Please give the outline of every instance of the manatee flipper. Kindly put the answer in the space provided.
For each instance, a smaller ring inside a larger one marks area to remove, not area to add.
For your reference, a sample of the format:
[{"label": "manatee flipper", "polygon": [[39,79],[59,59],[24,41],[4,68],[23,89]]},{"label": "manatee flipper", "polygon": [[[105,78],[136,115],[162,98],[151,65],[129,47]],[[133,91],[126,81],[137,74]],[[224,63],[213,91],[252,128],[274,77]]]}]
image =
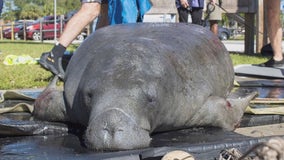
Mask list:
[{"label": "manatee flipper", "polygon": [[63,91],[57,89],[56,84],[59,78],[57,77],[59,76],[55,76],[44,91],[39,95],[35,102],[34,107],[35,105],[33,115],[37,118],[42,120],[51,121],[66,121],[67,119],[65,104],[63,96]]},{"label": "manatee flipper", "polygon": [[224,99],[226,98],[215,96],[209,96],[205,103],[204,104],[200,109],[196,115],[192,118],[193,123],[194,123],[205,126],[210,125],[217,127],[220,127],[226,130],[233,130],[237,127],[239,126],[242,117],[244,113],[246,108],[249,104],[249,103],[257,94],[257,92],[253,92],[243,97],[231,98]]}]

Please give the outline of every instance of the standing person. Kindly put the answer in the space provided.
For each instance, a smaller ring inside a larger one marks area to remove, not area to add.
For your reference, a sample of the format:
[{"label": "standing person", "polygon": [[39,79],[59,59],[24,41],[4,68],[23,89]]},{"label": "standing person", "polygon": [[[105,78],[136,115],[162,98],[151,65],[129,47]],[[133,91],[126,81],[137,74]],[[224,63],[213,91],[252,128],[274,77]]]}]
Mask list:
[{"label": "standing person", "polygon": [[3,0],[0,0],[0,17],[1,17],[3,5]]},{"label": "standing person", "polygon": [[[60,37],[59,40],[54,46],[50,52],[43,53],[40,58],[39,62],[42,67],[50,71],[62,79],[64,79],[64,71],[62,67],[62,56],[63,56],[66,49],[82,30],[82,29],[100,15],[101,9],[101,3],[107,3],[107,0],[81,0],[81,7],[77,13],[69,20],[64,30],[64,31]],[[139,0],[137,1],[135,0],[135,5],[136,3],[138,7],[134,9],[139,9],[143,2],[146,3],[147,1],[149,5],[150,5],[150,4],[149,0]],[[109,20],[113,19],[113,17],[109,17]],[[148,6],[148,10],[149,9],[152,6]],[[136,10],[137,14],[140,10]],[[117,22],[117,23],[121,22],[122,24],[122,21]],[[134,22],[136,22],[136,18]]]},{"label": "standing person", "polygon": [[[3,0],[0,0],[0,19],[1,17],[3,5]],[[1,54],[1,49],[0,52]]]},{"label": "standing person", "polygon": [[39,62],[42,67],[46,69],[51,71],[53,74],[58,75],[62,80],[64,77],[64,71],[61,65],[62,57],[63,56],[66,49],[82,30],[82,29],[96,18],[99,16],[101,8],[101,0],[81,0],[82,4],[80,9],[68,22],[64,30],[64,31],[60,37],[59,40],[54,46],[50,52],[43,53],[40,58]]},{"label": "standing person", "polygon": [[[217,4],[217,0],[207,0],[206,12],[208,17],[205,20],[208,18],[210,26],[210,30],[216,35],[218,36],[218,22],[222,20],[222,15],[220,7],[216,6]],[[218,5],[221,5],[220,0],[219,1]]]},{"label": "standing person", "polygon": [[204,0],[176,0],[176,6],[178,11],[179,17],[179,22],[187,23],[188,21],[188,14],[191,14],[192,22],[194,24],[202,25],[202,17],[204,5]]},{"label": "standing person", "polygon": [[282,27],[280,17],[281,12],[280,9],[280,0],[265,0],[265,4],[266,4],[265,8],[267,15],[267,27],[268,35],[271,45],[273,52],[273,57],[266,62],[261,64],[258,64],[258,66],[267,67],[284,67],[284,62],[282,50]]}]

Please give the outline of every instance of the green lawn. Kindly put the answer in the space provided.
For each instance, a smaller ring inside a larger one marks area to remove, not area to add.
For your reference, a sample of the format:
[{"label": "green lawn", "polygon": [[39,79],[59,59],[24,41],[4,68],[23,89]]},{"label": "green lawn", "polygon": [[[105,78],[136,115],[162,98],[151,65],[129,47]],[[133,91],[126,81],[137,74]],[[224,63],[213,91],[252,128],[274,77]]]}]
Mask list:
[{"label": "green lawn", "polygon": [[[39,58],[42,53],[45,52],[50,51],[54,44],[42,43],[38,43],[30,41],[18,41],[0,40],[0,52],[1,50],[0,59],[0,76],[1,74],[0,83],[0,90],[11,89],[37,88],[41,88],[47,85],[51,78],[52,74],[42,68],[38,64],[34,64],[6,65],[5,66],[3,62],[7,55],[15,55],[20,56],[25,55],[29,55],[33,58]],[[75,46],[71,46],[69,50],[74,50]]]},{"label": "green lawn", "polygon": [[[39,64],[21,65],[4,65],[3,62],[7,55],[29,55],[34,58],[39,58],[42,52],[51,51],[53,44],[40,43],[36,43],[31,41],[18,41],[0,40],[0,52],[1,50],[0,59],[0,74],[2,77],[0,80],[0,90],[13,89],[37,88],[41,88],[46,86],[52,77],[51,73],[41,68]],[[241,64],[254,64],[263,62],[267,59],[259,56],[252,56],[241,54],[235,54],[231,53],[232,60],[234,65]],[[78,46],[73,45],[67,49],[73,51]]]}]

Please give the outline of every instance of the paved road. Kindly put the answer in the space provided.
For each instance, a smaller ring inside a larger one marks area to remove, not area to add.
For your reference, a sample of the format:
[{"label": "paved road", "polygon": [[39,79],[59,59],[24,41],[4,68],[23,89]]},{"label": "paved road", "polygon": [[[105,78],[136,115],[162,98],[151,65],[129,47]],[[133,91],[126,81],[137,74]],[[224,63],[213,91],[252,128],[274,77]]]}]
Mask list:
[{"label": "paved road", "polygon": [[222,41],[225,46],[226,47],[228,51],[233,52],[244,52],[245,49],[244,45],[244,41],[228,40],[224,41]]},{"label": "paved road", "polygon": [[[244,52],[245,49],[244,42],[243,40],[229,40],[225,41],[222,41],[223,43],[226,47],[228,51],[233,52]],[[282,48],[284,48],[284,41],[282,41]],[[256,46],[255,47],[256,49]]]}]

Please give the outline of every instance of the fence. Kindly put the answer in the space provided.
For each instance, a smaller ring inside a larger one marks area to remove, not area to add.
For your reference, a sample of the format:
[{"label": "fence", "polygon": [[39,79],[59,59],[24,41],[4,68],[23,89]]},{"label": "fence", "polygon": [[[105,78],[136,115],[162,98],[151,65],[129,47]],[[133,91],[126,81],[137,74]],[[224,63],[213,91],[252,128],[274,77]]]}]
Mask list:
[{"label": "fence", "polygon": [[[0,26],[0,39],[3,40],[4,38],[7,39],[16,40],[14,39],[31,40],[42,41],[45,39],[55,39],[59,37],[62,33],[64,29],[64,27],[67,21],[63,16],[58,16],[56,19],[56,23],[54,23],[54,16],[47,16],[37,21],[32,22],[27,20],[22,21],[17,23],[13,22],[10,24],[5,24]],[[82,33],[76,38],[81,40],[85,38],[90,32],[89,31],[89,27],[88,27],[82,31]]]}]

